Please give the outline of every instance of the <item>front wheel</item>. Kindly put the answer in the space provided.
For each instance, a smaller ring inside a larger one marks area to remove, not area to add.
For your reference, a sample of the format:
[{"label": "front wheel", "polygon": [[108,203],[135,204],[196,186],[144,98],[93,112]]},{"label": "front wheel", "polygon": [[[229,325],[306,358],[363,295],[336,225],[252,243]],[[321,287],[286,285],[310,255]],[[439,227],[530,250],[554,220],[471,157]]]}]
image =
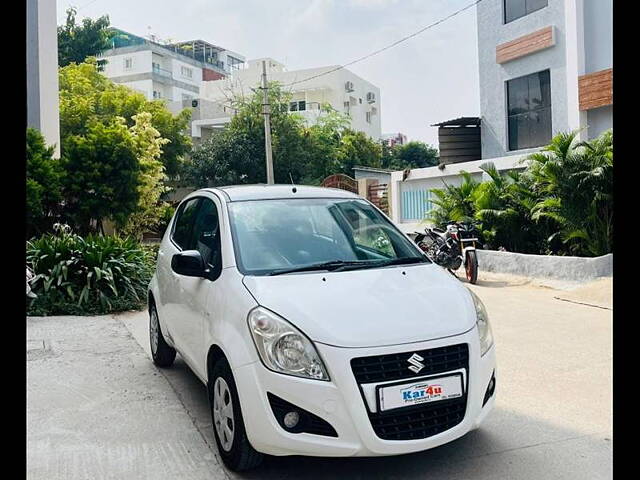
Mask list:
[{"label": "front wheel", "polygon": [[478,264],[477,255],[475,251],[471,250],[466,253],[465,269],[466,275],[467,280],[472,284],[477,284],[478,268]]},{"label": "front wheel", "polygon": [[247,438],[238,394],[232,372],[227,360],[223,358],[217,362],[210,373],[209,384],[209,396],[215,440],[221,457],[224,463],[230,470],[237,471],[247,470],[259,466],[264,456],[254,449]]}]

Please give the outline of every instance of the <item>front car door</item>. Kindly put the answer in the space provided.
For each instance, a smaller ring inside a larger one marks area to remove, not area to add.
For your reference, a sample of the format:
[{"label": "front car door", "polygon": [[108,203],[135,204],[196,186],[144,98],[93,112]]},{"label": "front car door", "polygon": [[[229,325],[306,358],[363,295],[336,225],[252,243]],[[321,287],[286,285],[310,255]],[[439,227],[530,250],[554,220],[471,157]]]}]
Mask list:
[{"label": "front car door", "polygon": [[[182,276],[172,271],[170,273],[177,297],[173,307],[169,323],[176,348],[195,373],[202,378],[206,378],[203,357],[205,359],[204,322],[210,317],[206,307],[208,297],[216,287],[215,281],[221,273],[222,261],[220,235],[220,210],[217,199],[206,197],[197,197],[197,203],[189,229],[184,226],[184,235],[180,229],[184,224],[177,217],[175,233],[171,247],[171,257],[176,253],[186,250],[199,250],[207,268],[206,278]],[[189,212],[185,206],[184,212]]]},{"label": "front car door", "polygon": [[159,314],[167,336],[171,339],[171,343],[180,351],[182,346],[178,330],[180,323],[180,305],[183,301],[180,289],[180,278],[171,268],[172,257],[177,253],[188,248],[195,219],[200,203],[200,196],[184,200],[178,208],[170,230],[164,239],[158,253],[157,276],[159,295]]}]

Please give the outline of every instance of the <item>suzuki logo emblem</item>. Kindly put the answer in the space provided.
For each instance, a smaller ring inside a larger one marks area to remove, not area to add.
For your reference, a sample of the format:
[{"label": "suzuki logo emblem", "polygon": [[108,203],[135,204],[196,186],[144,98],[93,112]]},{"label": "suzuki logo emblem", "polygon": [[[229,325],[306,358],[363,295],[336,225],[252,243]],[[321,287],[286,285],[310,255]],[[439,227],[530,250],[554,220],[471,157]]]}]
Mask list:
[{"label": "suzuki logo emblem", "polygon": [[420,362],[424,360],[424,358],[416,353],[413,353],[411,357],[406,361],[411,364],[408,368],[410,370],[414,372],[414,373],[418,373],[426,366]]}]

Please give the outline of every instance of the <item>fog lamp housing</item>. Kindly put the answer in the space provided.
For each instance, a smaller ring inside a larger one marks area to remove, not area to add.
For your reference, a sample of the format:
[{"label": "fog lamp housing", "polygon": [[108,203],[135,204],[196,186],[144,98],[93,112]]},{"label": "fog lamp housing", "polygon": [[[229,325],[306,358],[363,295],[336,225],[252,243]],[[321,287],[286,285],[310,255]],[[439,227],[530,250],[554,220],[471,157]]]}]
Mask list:
[{"label": "fog lamp housing", "polygon": [[487,389],[485,393],[483,403],[482,405],[483,407],[494,394],[495,392],[496,383],[495,376],[495,371],[494,371],[490,380],[488,384]]}]

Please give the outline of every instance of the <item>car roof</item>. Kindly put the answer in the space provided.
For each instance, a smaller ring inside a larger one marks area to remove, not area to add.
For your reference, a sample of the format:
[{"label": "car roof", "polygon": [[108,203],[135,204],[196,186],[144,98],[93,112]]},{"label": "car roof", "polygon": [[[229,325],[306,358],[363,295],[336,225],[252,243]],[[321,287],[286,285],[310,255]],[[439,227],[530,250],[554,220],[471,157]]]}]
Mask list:
[{"label": "car roof", "polygon": [[218,190],[223,192],[223,195],[229,202],[251,200],[284,199],[307,198],[361,198],[354,193],[345,190],[329,188],[299,185],[283,184],[277,185],[255,184],[253,185],[247,185],[227,186],[203,189],[213,191]]}]

